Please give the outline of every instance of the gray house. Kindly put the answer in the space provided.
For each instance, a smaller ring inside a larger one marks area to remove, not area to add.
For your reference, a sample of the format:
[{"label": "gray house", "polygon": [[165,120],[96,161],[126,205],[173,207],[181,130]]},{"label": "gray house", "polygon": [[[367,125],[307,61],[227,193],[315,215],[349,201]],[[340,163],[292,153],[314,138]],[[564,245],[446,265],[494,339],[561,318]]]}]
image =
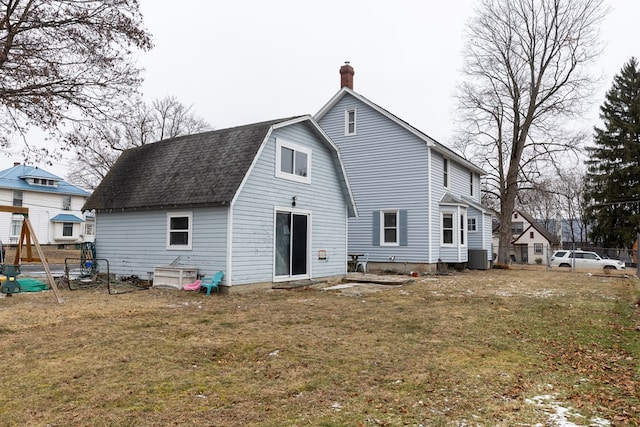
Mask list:
[{"label": "gray house", "polygon": [[486,268],[492,257],[492,212],[481,205],[480,177],[485,171],[353,90],[354,69],[348,63],[340,68],[341,88],[315,116],[320,125],[340,149],[359,212],[358,217],[349,219],[349,253],[369,253],[369,262],[384,268],[398,268],[406,263],[415,264],[431,268],[439,262],[463,264],[468,262],[470,252],[477,268]]},{"label": "gray house", "polygon": [[357,214],[339,151],[311,116],[270,121],[165,140],[125,151],[85,204],[84,209],[96,211],[96,257],[108,260],[110,271],[118,275],[136,275],[143,277],[160,269],[180,267],[197,269],[198,274],[208,275],[220,270],[225,273],[223,284],[227,291],[237,286],[345,275],[347,250],[347,218]]}]

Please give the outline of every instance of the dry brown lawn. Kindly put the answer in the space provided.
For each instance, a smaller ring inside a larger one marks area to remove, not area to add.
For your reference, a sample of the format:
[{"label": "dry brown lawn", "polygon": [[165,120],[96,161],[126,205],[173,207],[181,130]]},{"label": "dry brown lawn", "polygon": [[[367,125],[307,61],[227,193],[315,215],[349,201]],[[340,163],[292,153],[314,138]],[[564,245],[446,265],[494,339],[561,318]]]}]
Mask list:
[{"label": "dry brown lawn", "polygon": [[51,292],[26,293],[0,299],[0,337],[3,371],[0,386],[0,426],[185,426],[548,426],[558,422],[557,411],[568,410],[562,425],[620,425],[640,425],[640,321],[637,305],[640,289],[637,278],[548,271],[541,267],[524,270],[475,271],[424,277],[408,285],[371,288],[274,290],[210,296],[187,291],[152,289],[109,295],[103,287],[61,292],[66,303],[59,305]]}]

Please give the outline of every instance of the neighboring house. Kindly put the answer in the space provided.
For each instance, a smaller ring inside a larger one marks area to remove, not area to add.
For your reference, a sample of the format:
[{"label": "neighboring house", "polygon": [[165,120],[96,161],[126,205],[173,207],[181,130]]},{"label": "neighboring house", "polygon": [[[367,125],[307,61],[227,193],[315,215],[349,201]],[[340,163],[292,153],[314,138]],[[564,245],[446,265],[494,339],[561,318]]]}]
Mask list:
[{"label": "neighboring house", "polygon": [[[513,262],[522,263],[535,264],[538,258],[542,264],[546,264],[553,251],[559,247],[558,238],[551,233],[545,226],[526,213],[521,210],[516,209],[512,214],[512,246],[510,250],[510,257]],[[497,232],[494,237],[495,251],[498,252],[498,243],[499,239]]]},{"label": "neighboring house", "polygon": [[[64,245],[81,243],[85,241],[92,241],[94,236],[87,234],[86,223],[82,208],[90,193],[66,182],[57,176],[37,167],[30,166],[14,163],[13,167],[0,172],[0,205],[5,206],[29,207],[29,219],[34,229],[38,242],[42,245]],[[4,244],[16,244],[20,238],[23,219],[23,214],[0,213],[0,238]]]},{"label": "neighboring house", "polygon": [[358,217],[349,219],[349,253],[370,253],[369,262],[380,268],[404,268],[405,263],[424,265],[431,269],[439,262],[458,264],[468,263],[468,250],[480,250],[483,254],[483,268],[487,266],[492,258],[492,212],[481,205],[480,178],[484,171],[420,131],[364,97],[353,90],[353,68],[347,64],[341,68],[341,88],[315,116],[320,125],[340,149],[359,213]]},{"label": "neighboring house", "polygon": [[345,275],[347,251],[347,218],[357,213],[338,149],[311,116],[300,116],[174,138],[127,150],[122,154],[84,206],[84,210],[93,209],[96,215],[96,258],[108,260],[110,272],[120,275],[145,277],[159,266],[193,266],[202,276],[224,271],[223,286],[230,287]]}]

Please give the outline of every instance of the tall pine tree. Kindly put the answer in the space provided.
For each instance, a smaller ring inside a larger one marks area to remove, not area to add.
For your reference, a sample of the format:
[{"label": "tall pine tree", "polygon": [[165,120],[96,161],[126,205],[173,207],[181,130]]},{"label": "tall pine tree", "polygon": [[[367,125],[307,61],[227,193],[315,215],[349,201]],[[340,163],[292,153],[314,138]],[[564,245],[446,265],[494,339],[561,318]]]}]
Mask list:
[{"label": "tall pine tree", "polygon": [[589,149],[590,159],[586,162],[588,167],[586,182],[588,207],[587,214],[592,227],[591,236],[593,241],[605,247],[628,248],[632,245],[640,228],[640,72],[636,59],[632,58],[615,78],[612,87],[606,95],[606,100],[600,108],[600,116],[604,123],[604,128],[595,127],[594,146]]}]

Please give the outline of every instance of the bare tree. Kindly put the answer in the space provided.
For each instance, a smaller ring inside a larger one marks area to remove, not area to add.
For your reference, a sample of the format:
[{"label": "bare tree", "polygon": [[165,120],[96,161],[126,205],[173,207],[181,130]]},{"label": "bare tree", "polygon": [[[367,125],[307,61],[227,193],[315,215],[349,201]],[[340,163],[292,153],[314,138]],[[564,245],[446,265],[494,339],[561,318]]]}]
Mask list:
[{"label": "bare tree", "polygon": [[22,137],[27,151],[31,150],[25,136],[30,127],[35,126],[54,133],[64,120],[81,118],[90,119],[111,113],[125,98],[130,98],[141,82],[138,69],[133,64],[133,49],[149,50],[152,46],[150,35],[144,28],[137,0],[0,0],[0,147],[9,147],[14,133]]},{"label": "bare tree", "polygon": [[555,234],[560,232],[563,222],[568,233],[568,240],[574,242],[585,242],[587,239],[585,218],[586,214],[585,188],[584,184],[585,174],[583,169],[579,167],[567,169],[545,177],[538,183],[532,186],[527,186],[519,190],[516,201],[516,205],[535,218],[551,232]]},{"label": "bare tree", "polygon": [[587,242],[587,209],[585,179],[585,172],[579,168],[573,168],[562,173],[561,178],[558,182],[557,195],[558,193],[558,201],[562,218],[566,221],[569,232],[569,237],[572,242]]},{"label": "bare tree", "polygon": [[558,178],[550,175],[543,178],[536,184],[527,186],[518,192],[515,204],[538,221],[548,229],[552,231],[554,225],[559,213],[559,208],[558,199],[556,191]]},{"label": "bare tree", "polygon": [[212,129],[211,125],[193,112],[191,107],[184,106],[173,95],[155,100],[149,105],[140,100],[122,111],[117,117],[93,122],[89,126],[77,125],[64,138],[67,146],[73,147],[75,158],[71,165],[68,180],[77,185],[90,189],[95,188],[113,165],[123,150],[183,135],[201,132]]},{"label": "bare tree", "polygon": [[579,147],[586,134],[569,130],[567,123],[581,113],[597,79],[587,73],[586,68],[601,52],[598,34],[599,25],[607,11],[602,0],[480,0],[475,16],[468,24],[465,73],[468,79],[461,85],[458,99],[464,120],[461,133],[466,156],[483,164],[488,173],[487,184],[489,189],[499,201],[501,217],[499,232],[500,236],[498,262],[507,263],[509,259],[509,240],[511,236],[511,216],[519,189],[526,183],[534,183],[557,164],[559,155],[565,156]]}]

